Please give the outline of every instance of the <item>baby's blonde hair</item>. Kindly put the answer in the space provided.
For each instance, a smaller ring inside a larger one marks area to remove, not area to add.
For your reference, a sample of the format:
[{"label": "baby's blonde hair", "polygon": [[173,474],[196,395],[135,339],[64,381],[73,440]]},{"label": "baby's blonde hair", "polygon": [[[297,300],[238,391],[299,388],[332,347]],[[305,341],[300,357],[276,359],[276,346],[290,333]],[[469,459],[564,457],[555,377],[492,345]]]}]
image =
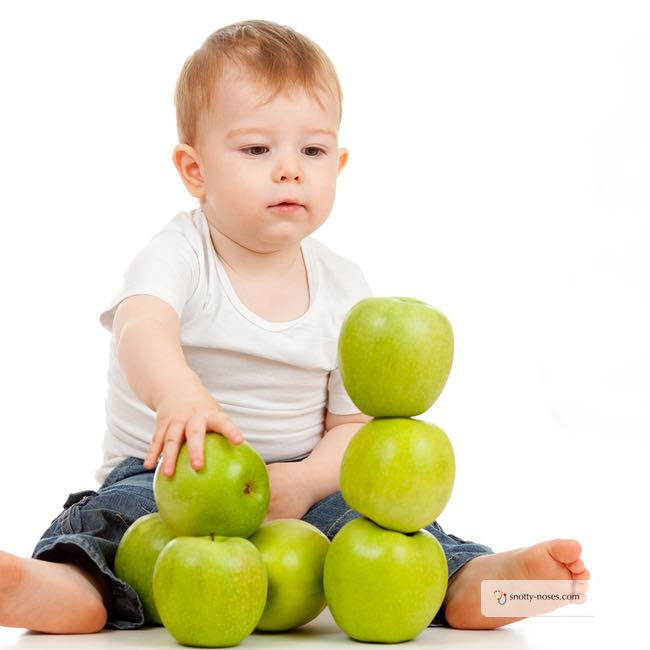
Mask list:
[{"label": "baby's blonde hair", "polygon": [[185,62],[176,85],[174,100],[176,111],[179,142],[194,147],[197,136],[197,126],[202,115],[209,113],[216,89],[222,74],[228,64],[233,64],[248,73],[254,81],[271,90],[269,102],[279,93],[294,85],[303,89],[322,107],[322,103],[318,95],[319,91],[329,93],[338,99],[340,124],[342,101],[342,90],[333,64],[321,48],[308,38],[288,27],[264,20],[250,20],[236,23],[219,29],[210,35],[203,43]]}]

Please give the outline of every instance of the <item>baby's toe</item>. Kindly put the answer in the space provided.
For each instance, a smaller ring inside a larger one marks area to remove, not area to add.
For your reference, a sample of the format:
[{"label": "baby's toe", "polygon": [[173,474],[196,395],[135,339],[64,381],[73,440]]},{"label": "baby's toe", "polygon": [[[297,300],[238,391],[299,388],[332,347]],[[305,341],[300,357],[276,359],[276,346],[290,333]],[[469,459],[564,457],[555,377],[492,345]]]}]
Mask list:
[{"label": "baby's toe", "polygon": [[578,560],[572,563],[566,565],[569,570],[570,570],[572,574],[580,574],[585,570],[584,563],[582,559],[578,559]]},{"label": "baby's toe", "polygon": [[548,549],[552,557],[557,561],[568,565],[576,562],[579,560],[581,551],[581,546],[578,541],[571,539],[557,539],[548,542]]},{"label": "baby's toe", "polygon": [[590,572],[586,569],[584,569],[581,573],[575,574],[572,577],[573,580],[581,580],[579,581],[585,580],[585,581],[590,579]]}]

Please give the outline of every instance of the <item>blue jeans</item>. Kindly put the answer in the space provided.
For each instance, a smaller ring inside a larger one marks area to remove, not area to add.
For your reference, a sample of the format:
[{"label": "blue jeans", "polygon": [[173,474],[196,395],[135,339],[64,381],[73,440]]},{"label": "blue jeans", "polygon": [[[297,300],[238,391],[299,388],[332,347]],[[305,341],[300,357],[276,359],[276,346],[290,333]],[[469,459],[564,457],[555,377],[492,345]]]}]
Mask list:
[{"label": "blue jeans", "polygon": [[[144,625],[143,610],[137,594],[129,585],[115,576],[113,572],[114,557],[121,538],[128,527],[138,518],[157,510],[152,487],[154,470],[145,470],[142,459],[128,458],[119,464],[109,475],[98,491],[85,491],[71,494],[64,505],[64,510],[51,524],[37,544],[32,555],[36,559],[77,564],[105,579],[110,595],[107,626],[119,629],[132,629]],[[318,528],[332,540],[342,526],[361,515],[347,506],[339,491],[313,505],[302,519]],[[450,578],[467,562],[476,556],[494,552],[490,548],[446,534],[435,521],[425,528],[438,539],[446,555]],[[439,611],[430,626],[445,625],[444,613]]]}]

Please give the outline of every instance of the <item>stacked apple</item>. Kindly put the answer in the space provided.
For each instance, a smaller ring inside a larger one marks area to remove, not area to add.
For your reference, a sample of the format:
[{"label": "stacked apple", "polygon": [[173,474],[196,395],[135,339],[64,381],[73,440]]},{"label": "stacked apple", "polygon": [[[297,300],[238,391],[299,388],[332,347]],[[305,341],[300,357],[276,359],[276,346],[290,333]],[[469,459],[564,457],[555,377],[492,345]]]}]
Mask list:
[{"label": "stacked apple", "polygon": [[158,512],[141,517],[128,528],[119,545],[115,559],[115,573],[135,590],[141,601],[146,622],[163,625],[179,643],[195,646],[220,647],[236,645],[255,630],[276,631],[293,629],[315,618],[325,606],[322,576],[329,540],[321,531],[306,522],[295,519],[279,519],[263,524],[270,498],[268,473],[264,461],[248,443],[233,445],[219,433],[206,434],[204,466],[198,471],[191,468],[187,446],[181,448],[173,477],[164,475],[159,464],[154,479],[154,493]]},{"label": "stacked apple", "polygon": [[324,589],[330,611],[339,627],[352,638],[361,641],[391,643],[413,639],[431,622],[443,602],[447,586],[447,561],[438,540],[423,528],[433,522],[448,503],[454,482],[455,464],[452,446],[443,429],[412,417],[426,411],[440,394],[450,373],[453,355],[453,333],[447,317],[435,308],[413,298],[364,298],[349,311],[342,325],[339,341],[340,370],[345,388],[358,409],[374,418],[359,430],[349,444],[340,466],[340,490],[347,504],[364,516],[344,525],[332,541],[325,560]]}]

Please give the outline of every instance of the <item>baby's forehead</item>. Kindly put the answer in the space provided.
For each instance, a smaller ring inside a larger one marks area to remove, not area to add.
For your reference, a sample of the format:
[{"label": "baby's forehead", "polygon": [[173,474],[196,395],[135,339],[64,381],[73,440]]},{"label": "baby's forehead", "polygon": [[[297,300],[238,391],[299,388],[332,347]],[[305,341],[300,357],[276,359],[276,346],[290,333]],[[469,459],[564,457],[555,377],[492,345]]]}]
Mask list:
[{"label": "baby's forehead", "polygon": [[326,100],[326,93],[311,88],[294,80],[288,79],[282,82],[273,84],[269,81],[256,78],[246,71],[240,70],[230,70],[225,74],[221,75],[219,79],[215,81],[215,87],[211,97],[215,105],[234,100],[245,108],[261,108],[267,105],[279,96],[284,96],[290,101],[296,101],[302,99],[318,104],[322,104],[325,109]]},{"label": "baby's forehead", "polygon": [[309,120],[312,116],[320,122],[335,122],[338,127],[339,109],[335,96],[316,89],[311,89],[293,81],[274,86],[262,80],[257,80],[248,75],[240,73],[224,75],[215,85],[209,108],[208,120],[220,119],[231,122],[240,120],[246,117],[263,117],[274,108],[270,105],[277,100],[290,108],[292,104],[308,109],[304,117]]}]

